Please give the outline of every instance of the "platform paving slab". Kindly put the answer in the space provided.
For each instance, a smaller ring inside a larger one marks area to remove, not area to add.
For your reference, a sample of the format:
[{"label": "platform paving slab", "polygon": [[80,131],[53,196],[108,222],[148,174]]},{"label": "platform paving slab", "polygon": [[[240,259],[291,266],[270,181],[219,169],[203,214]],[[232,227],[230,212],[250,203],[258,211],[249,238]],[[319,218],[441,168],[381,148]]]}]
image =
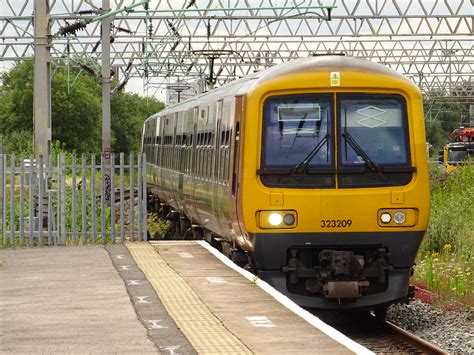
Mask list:
[{"label": "platform paving slab", "polygon": [[[256,285],[225,265],[201,246],[191,241],[173,242],[162,241],[153,243],[153,247],[144,243],[132,243],[126,244],[138,264],[159,295],[171,315],[197,350],[212,353],[212,348],[206,348],[210,343],[205,341],[201,344],[195,344],[195,340],[205,339],[212,331],[203,324],[192,324],[198,316],[202,318],[203,314],[188,314],[185,305],[192,300],[195,304],[200,303],[204,313],[209,312],[221,323],[226,335],[231,334],[250,352],[260,354],[346,354],[354,353],[344,346],[284,307]],[[177,316],[168,307],[181,308],[180,321],[173,317]],[[221,345],[221,353],[233,353],[235,349],[225,347],[224,341]],[[193,297],[188,296],[185,287],[192,291]],[[195,334],[187,334],[186,326],[190,328]],[[160,273],[162,268],[167,268],[167,275]],[[216,342],[215,337],[223,337],[220,333],[209,340]],[[172,290],[180,282],[180,290]],[[166,302],[163,298],[170,298]]]},{"label": "platform paving slab", "polygon": [[202,302],[199,296],[189,285],[183,277],[170,266],[151,245],[145,242],[127,243],[128,249],[138,265],[159,296],[167,311],[199,354],[251,354],[250,350],[242,341],[226,328],[219,318],[210,311],[209,306]]},{"label": "platform paving slab", "polygon": [[[47,247],[24,249],[0,249],[0,331],[0,354],[23,353],[78,353],[169,354],[177,350],[176,345],[182,345],[183,353],[194,353],[191,345],[180,344],[180,336],[171,327],[175,324],[159,311],[159,302],[152,288],[144,283],[140,289],[127,292],[126,282],[128,278],[122,279],[114,264],[119,267],[122,259],[117,259],[115,255],[122,255],[125,261],[133,261],[124,246],[112,246],[108,252],[103,246],[83,246],[79,247]],[[137,304],[133,302],[134,292],[144,293],[150,303]],[[148,328],[139,317],[140,313],[148,314],[147,318],[162,318],[163,322],[149,323]],[[161,343],[153,339],[153,325],[167,326],[160,335]],[[143,274],[135,266],[136,270],[130,269],[130,276],[145,281]],[[156,307],[141,308],[152,304]]]}]

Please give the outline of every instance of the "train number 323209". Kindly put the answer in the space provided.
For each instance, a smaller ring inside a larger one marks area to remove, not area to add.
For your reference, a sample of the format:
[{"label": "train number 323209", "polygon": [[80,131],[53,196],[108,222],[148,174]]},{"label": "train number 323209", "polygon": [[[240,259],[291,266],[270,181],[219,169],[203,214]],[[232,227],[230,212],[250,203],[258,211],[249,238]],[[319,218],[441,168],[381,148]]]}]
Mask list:
[{"label": "train number 323209", "polygon": [[350,227],[352,223],[352,220],[331,220],[327,219],[329,220],[321,220],[321,227],[324,228],[343,228]]}]

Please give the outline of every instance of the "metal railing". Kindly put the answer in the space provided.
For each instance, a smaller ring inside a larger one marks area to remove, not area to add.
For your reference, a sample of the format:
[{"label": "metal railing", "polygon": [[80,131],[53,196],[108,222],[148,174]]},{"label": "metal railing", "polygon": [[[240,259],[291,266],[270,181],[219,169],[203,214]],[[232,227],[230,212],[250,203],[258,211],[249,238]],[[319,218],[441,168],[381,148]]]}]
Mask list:
[{"label": "metal railing", "polygon": [[[145,154],[130,154],[126,162],[125,154],[120,153],[116,162],[114,154],[111,158],[112,166],[105,166],[105,160],[95,155],[83,155],[79,157],[68,155],[49,156],[38,160],[10,155],[0,154],[0,247],[51,245],[83,245],[121,242],[125,240],[147,240],[147,209],[145,169]],[[111,169],[110,181],[105,181],[104,169]]]}]

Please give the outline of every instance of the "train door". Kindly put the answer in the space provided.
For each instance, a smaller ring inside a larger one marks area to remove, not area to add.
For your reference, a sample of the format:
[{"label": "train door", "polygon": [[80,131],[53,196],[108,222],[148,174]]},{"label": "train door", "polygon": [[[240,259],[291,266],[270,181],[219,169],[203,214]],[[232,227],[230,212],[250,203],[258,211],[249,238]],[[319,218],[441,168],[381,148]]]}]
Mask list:
[{"label": "train door", "polygon": [[221,162],[221,154],[220,150],[221,142],[221,134],[223,123],[223,100],[219,100],[217,104],[216,113],[216,121],[214,131],[215,131],[214,138],[215,136],[213,151],[212,174],[212,206],[213,214],[216,219],[216,223],[219,229],[220,235],[223,229],[222,220],[221,198],[220,179],[219,173],[220,171],[220,165],[224,162]]},{"label": "train door", "polygon": [[176,146],[177,154],[177,158],[176,167],[178,176],[177,187],[177,194],[178,204],[181,210],[186,211],[186,205],[184,201],[184,193],[183,189],[184,183],[184,177],[186,162],[186,152],[185,147],[186,143],[185,120],[185,112],[180,112],[178,115],[178,121],[176,130],[177,140]]},{"label": "train door", "polygon": [[230,215],[233,237],[237,240],[242,239],[238,237],[243,235],[243,231],[240,226],[241,206],[241,178],[242,174],[240,160],[242,148],[241,143],[241,128],[242,118],[244,111],[244,96],[237,96],[235,102],[235,108],[232,139],[230,159],[230,189],[231,196]]},{"label": "train door", "polygon": [[191,179],[190,198],[192,206],[193,216],[196,220],[200,219],[197,213],[196,202],[196,185],[198,156],[197,152],[198,132],[198,123],[200,110],[199,107],[195,107],[193,111],[193,121],[192,136],[193,134],[190,162],[190,173]]}]

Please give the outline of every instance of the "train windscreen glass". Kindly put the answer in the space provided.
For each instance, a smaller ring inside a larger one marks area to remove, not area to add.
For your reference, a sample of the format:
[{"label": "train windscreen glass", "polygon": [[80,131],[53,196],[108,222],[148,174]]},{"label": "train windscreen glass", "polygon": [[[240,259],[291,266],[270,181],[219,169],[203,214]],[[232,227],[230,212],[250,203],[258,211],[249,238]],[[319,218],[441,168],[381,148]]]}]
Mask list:
[{"label": "train windscreen glass", "polygon": [[[405,104],[403,98],[392,95],[341,95],[338,100],[338,116],[339,120],[340,160],[344,166],[363,165],[367,163],[361,153],[365,153],[367,157],[377,165],[407,165],[409,161],[407,142],[407,124]],[[351,137],[362,150],[358,152],[347,140],[347,136]]]},{"label": "train windscreen glass", "polygon": [[308,166],[327,166],[332,164],[333,159],[332,138],[332,100],[330,95],[289,95],[273,97],[267,100],[264,107],[263,166],[294,166],[304,161],[315,147],[322,142],[324,142],[308,163]]},{"label": "train windscreen glass", "polygon": [[466,150],[449,150],[448,155],[448,161],[450,164],[453,163],[458,163],[468,158]]}]

